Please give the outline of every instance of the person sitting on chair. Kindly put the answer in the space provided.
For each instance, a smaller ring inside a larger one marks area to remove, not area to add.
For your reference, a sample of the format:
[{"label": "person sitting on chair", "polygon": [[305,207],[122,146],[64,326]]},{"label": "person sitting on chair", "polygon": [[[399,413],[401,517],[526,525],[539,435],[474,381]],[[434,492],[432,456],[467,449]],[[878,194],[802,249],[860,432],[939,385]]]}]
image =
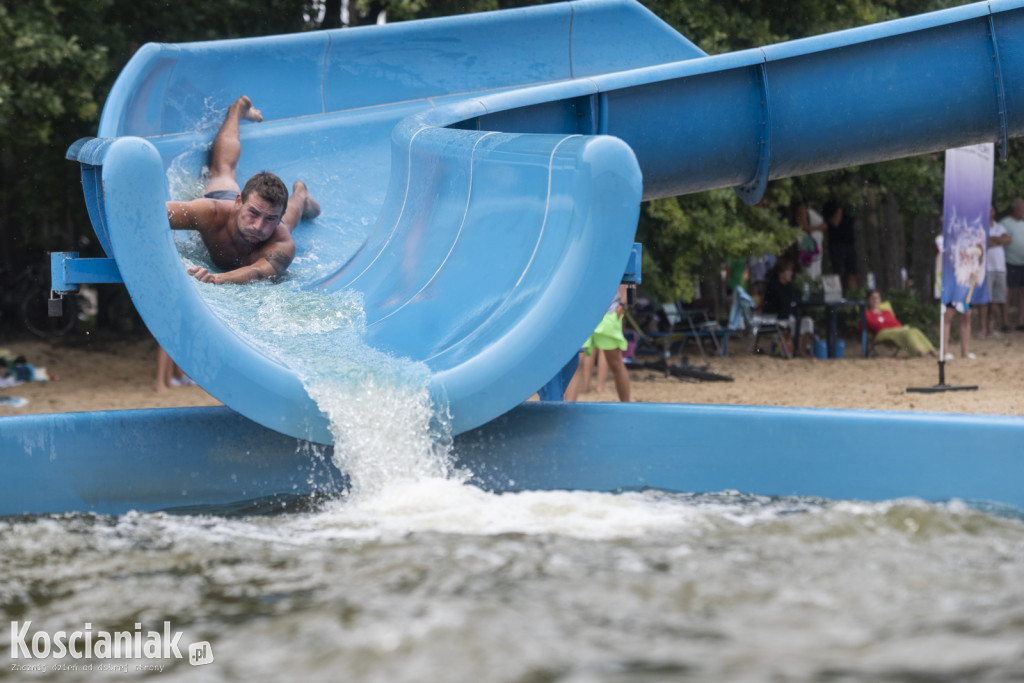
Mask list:
[{"label": "person sitting on chair", "polygon": [[865,318],[868,330],[876,342],[889,342],[913,355],[937,357],[937,353],[932,344],[920,330],[909,326],[904,326],[898,321],[890,308],[882,308],[880,292],[873,290],[869,294],[867,300],[868,304]]},{"label": "person sitting on chair", "polygon": [[[801,294],[792,283],[794,267],[791,261],[781,259],[769,275],[762,307],[762,312],[766,314],[774,314],[781,323],[788,323],[791,330],[795,325]],[[799,329],[799,344],[797,348],[797,355],[804,357],[812,357],[811,353],[813,340],[813,320],[808,317],[801,317]]]}]

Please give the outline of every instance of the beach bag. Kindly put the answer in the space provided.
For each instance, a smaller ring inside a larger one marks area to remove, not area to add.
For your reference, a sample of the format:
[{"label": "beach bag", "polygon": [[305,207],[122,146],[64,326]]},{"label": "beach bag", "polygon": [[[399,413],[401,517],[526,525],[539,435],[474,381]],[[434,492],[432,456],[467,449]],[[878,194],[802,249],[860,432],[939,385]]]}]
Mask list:
[{"label": "beach bag", "polygon": [[798,259],[801,266],[805,267],[809,267],[814,260],[819,255],[820,251],[817,243],[810,235],[804,234],[799,241]]}]

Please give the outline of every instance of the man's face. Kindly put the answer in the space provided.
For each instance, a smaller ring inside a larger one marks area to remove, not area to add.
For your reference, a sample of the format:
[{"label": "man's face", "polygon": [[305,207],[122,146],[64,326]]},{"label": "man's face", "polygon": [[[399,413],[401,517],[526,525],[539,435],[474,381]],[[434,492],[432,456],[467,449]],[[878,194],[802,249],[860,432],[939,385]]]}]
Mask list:
[{"label": "man's face", "polygon": [[1015,220],[1020,220],[1024,219],[1024,202],[1015,202],[1012,207],[1012,214]]},{"label": "man's face", "polygon": [[254,192],[243,202],[240,196],[235,200],[238,211],[236,217],[236,228],[243,239],[251,244],[256,245],[266,242],[276,229],[280,222],[283,215],[283,208],[272,205]]}]

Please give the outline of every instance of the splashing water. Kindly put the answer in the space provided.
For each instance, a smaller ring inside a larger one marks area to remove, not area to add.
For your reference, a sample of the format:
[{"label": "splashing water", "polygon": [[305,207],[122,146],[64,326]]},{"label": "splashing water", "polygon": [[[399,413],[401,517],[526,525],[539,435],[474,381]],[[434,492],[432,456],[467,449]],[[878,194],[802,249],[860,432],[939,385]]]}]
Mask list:
[{"label": "splashing water", "polygon": [[446,478],[454,474],[450,458],[450,428],[442,407],[436,406],[428,388],[429,372],[423,364],[395,357],[366,346],[361,339],[366,322],[359,295],[353,292],[331,294],[303,291],[287,280],[278,284],[255,283],[241,287],[195,283],[210,304],[233,330],[258,349],[293,368],[309,394],[327,416],[334,441],[335,465],[350,477],[350,499],[376,495],[390,485],[400,481]]}]

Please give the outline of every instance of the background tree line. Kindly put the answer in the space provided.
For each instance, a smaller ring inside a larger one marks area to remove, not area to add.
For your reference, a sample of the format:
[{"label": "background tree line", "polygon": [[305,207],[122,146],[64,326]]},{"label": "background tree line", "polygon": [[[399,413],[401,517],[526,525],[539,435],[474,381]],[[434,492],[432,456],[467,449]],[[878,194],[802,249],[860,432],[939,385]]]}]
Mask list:
[{"label": "background tree line", "polygon": [[[78,138],[96,134],[100,111],[113,81],[136,49],[147,41],[174,42],[266,35],[377,22],[383,12],[389,22],[541,3],[529,0],[262,0],[258,3],[234,0],[59,0],[1,0],[0,15],[0,270],[17,272],[51,250],[79,250],[86,254],[99,254],[80,189],[78,165],[63,158],[68,147]],[[935,236],[941,229],[943,157],[931,155],[771,182],[760,204],[748,207],[729,189],[644,203],[637,239],[645,243],[644,286],[662,299],[698,297],[700,282],[713,289],[721,263],[730,258],[781,252],[797,238],[790,209],[798,201],[819,209],[831,194],[838,196],[856,215],[857,249],[861,274],[873,271],[883,291],[900,286],[900,268],[907,268],[922,297],[930,296]],[[787,0],[643,0],[645,5],[710,54],[758,46],[963,4],[957,0]],[[994,202],[1002,215],[1024,185],[1023,142],[1011,141],[1008,162],[997,162]]]}]

